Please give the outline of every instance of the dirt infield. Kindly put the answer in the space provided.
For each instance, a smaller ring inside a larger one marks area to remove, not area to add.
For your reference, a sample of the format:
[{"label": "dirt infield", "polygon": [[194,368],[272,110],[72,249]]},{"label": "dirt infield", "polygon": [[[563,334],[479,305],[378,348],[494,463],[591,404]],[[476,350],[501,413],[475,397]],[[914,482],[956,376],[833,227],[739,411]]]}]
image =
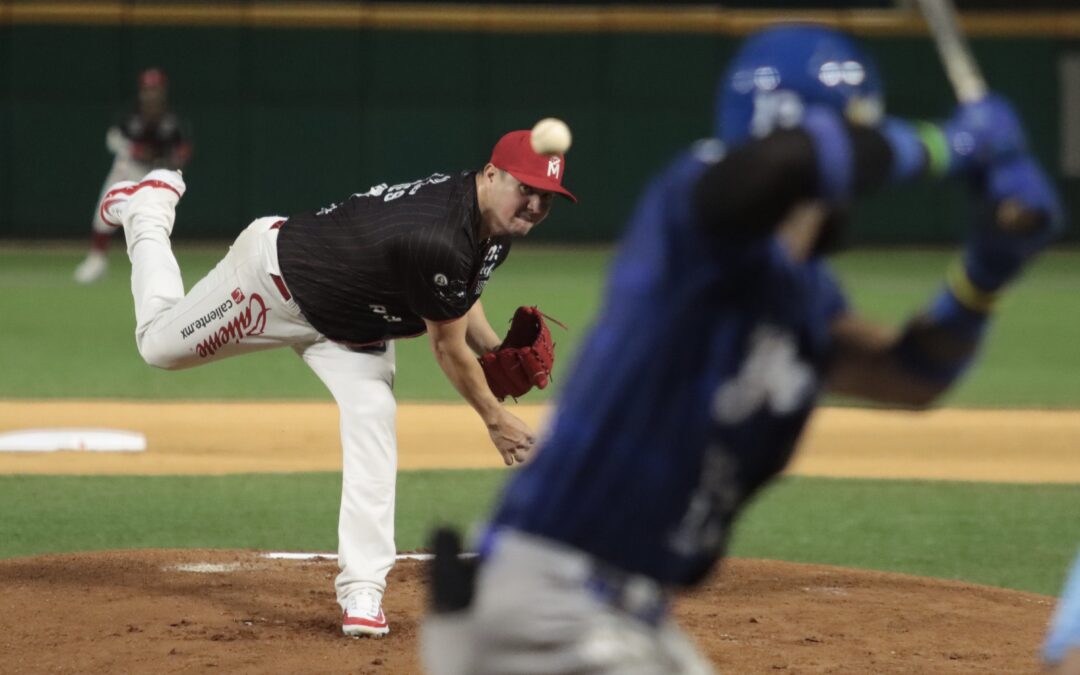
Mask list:
[{"label": "dirt infield", "polygon": [[[244,472],[336,471],[341,467],[337,412],[333,404],[320,402],[200,403],[138,403],[91,401],[0,401],[0,431],[41,427],[112,427],[145,432],[149,447],[146,453],[0,453],[0,473],[109,474],[218,474]],[[896,412],[855,409],[824,409],[815,414],[790,473],[821,476],[952,479],[988,481],[1080,483],[1080,411],[996,410],[941,410],[924,413]],[[503,466],[477,416],[464,406],[403,404],[399,408],[399,465],[402,470],[429,468],[493,468]],[[542,427],[546,409],[538,406],[514,406],[514,412],[535,426]]]},{"label": "dirt infield", "polygon": [[[385,641],[351,640],[340,636],[332,585],[335,563],[271,561],[247,551],[144,550],[0,560],[0,673],[74,672],[365,673],[420,673],[417,638],[424,597],[424,564],[404,561],[394,569],[385,601],[393,632]],[[1052,597],[901,575],[767,561],[733,560],[703,588],[677,601],[676,617],[723,673],[927,673],[1038,672],[1036,652],[1052,608]],[[336,409],[327,403],[200,403],[0,402],[0,431],[40,427],[109,427],[143,431],[150,447],[143,453],[0,453],[0,473],[157,474],[324,471],[340,470]],[[826,408],[815,417],[791,472],[806,475],[1080,483],[1080,411],[940,411],[922,414]],[[501,467],[476,416],[463,407],[402,405],[398,416],[401,469]],[[519,405],[514,412],[541,428],[545,409]]]},{"label": "dirt infield", "polygon": [[[157,550],[50,556],[0,561],[0,606],[5,607],[0,633],[0,672],[157,673],[387,673],[396,675],[420,672],[417,643],[424,598],[425,563],[402,561],[393,571],[385,604],[393,632],[384,640],[353,640],[339,636],[330,581],[337,568],[331,561],[270,561],[248,551]],[[791,563],[733,560],[703,588],[677,601],[674,615],[723,673],[1037,673],[1036,649],[1052,608],[1050,597],[906,576]]]}]

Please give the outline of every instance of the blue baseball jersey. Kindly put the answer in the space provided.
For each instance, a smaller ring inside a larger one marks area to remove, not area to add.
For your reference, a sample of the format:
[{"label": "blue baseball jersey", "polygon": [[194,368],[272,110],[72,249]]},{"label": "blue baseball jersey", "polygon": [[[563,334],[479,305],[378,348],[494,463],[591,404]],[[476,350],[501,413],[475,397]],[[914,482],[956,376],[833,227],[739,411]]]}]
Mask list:
[{"label": "blue baseball jersey", "polygon": [[821,261],[799,262],[790,258],[774,237],[749,237],[702,224],[692,206],[692,190],[705,169],[721,157],[717,142],[701,142],[683,154],[648,187],[636,209],[612,266],[604,305],[565,385],[550,427],[535,456],[508,483],[491,523],[493,531],[509,527],[571,545],[625,571],[649,575],[665,583],[690,584],[700,579],[722,555],[732,517],[753,491],[786,465],[817,398],[830,347],[829,324],[846,306],[837,284]]},{"label": "blue baseball jersey", "polygon": [[1043,656],[1046,663],[1052,665],[1058,664],[1063,661],[1071,650],[1080,650],[1080,554],[1074,563],[1059,601],[1043,648]]}]

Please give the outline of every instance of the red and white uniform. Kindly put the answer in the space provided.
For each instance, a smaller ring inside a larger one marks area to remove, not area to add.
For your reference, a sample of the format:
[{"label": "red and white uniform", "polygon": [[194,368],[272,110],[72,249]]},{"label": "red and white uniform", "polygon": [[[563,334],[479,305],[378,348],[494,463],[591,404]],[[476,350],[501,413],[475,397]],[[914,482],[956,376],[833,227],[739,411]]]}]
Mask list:
[{"label": "red and white uniform", "polygon": [[259,218],[246,227],[217,266],[186,293],[169,240],[179,194],[169,189],[138,189],[131,198],[122,217],[132,269],[138,351],[148,364],[167,369],[189,368],[256,351],[284,347],[292,348],[326,385],[339,406],[343,464],[342,496],[339,518],[339,574],[336,580],[337,597],[343,608],[354,593],[382,593],[395,558],[394,513],[397,459],[394,388],[394,339],[424,332],[424,320],[449,320],[464,316],[480,295],[494,268],[505,259],[510,244],[506,238],[481,239],[475,173],[439,174],[406,184],[378,186],[327,208],[297,216]]}]

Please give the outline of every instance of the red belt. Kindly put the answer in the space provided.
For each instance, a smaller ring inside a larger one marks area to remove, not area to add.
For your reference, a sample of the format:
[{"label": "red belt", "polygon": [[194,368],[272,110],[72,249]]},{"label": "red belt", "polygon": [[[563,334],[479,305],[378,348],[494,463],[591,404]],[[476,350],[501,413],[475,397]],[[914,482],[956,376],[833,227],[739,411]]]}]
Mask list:
[{"label": "red belt", "polygon": [[271,279],[275,284],[283,298],[287,301],[291,300],[291,295],[281,277],[275,274],[270,274]]},{"label": "red belt", "polygon": [[[287,301],[291,300],[291,295],[286,286],[282,278],[278,275],[270,273],[270,276],[283,298]],[[280,229],[285,222],[285,220],[280,220],[271,225],[269,229]]]}]

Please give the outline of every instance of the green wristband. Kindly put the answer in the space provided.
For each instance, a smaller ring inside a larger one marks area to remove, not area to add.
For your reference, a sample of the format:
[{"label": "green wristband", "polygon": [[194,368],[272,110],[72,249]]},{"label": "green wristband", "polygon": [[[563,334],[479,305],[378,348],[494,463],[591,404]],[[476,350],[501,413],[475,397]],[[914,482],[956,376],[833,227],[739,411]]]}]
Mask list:
[{"label": "green wristband", "polygon": [[943,130],[937,125],[927,122],[918,122],[914,124],[916,132],[926,149],[928,160],[928,171],[935,176],[942,176],[948,173],[950,162],[949,144]]}]

